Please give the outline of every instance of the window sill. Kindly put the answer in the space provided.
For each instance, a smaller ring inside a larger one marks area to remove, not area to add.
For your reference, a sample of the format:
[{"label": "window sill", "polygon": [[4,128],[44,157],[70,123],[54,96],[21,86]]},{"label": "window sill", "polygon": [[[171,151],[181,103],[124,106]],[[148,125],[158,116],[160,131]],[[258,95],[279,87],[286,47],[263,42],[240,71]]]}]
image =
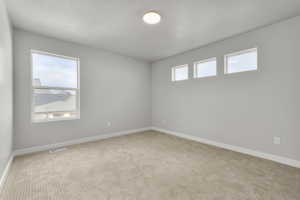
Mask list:
[{"label": "window sill", "polygon": [[52,119],[42,120],[33,120],[32,118],[31,122],[34,123],[44,123],[53,122],[66,121],[75,120],[79,120],[80,118],[80,116],[76,116],[78,117],[63,118]]}]

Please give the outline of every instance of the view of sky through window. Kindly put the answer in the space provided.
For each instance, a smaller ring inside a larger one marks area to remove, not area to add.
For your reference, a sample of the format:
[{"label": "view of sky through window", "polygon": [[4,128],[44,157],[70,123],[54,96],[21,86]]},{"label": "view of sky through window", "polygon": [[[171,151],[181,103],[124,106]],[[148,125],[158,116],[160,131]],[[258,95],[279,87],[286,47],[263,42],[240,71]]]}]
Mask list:
[{"label": "view of sky through window", "polygon": [[257,50],[255,49],[244,53],[242,53],[237,55],[227,56],[227,72],[225,73],[234,73],[238,72],[247,71],[257,70]]},{"label": "view of sky through window", "polygon": [[207,77],[212,76],[216,76],[217,72],[217,63],[216,59],[213,59],[209,60],[202,62],[195,63],[194,76],[196,78]]},{"label": "view of sky through window", "polygon": [[34,86],[58,87],[69,88],[77,88],[77,61],[72,59],[67,59],[60,57],[46,55],[44,54],[32,53],[33,71],[33,81]]},{"label": "view of sky through window", "polygon": [[188,66],[186,65],[184,65],[182,66],[173,67],[172,70],[172,81],[176,81],[187,80],[188,78]]}]

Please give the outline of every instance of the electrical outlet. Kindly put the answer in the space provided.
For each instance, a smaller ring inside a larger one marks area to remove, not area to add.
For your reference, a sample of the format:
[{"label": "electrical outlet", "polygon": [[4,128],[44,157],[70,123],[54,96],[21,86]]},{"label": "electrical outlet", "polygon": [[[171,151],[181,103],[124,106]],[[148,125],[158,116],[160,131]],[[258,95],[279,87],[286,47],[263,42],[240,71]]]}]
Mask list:
[{"label": "electrical outlet", "polygon": [[107,127],[110,127],[111,126],[111,122],[107,122]]},{"label": "electrical outlet", "polygon": [[281,144],[281,138],[276,136],[273,138],[273,143],[277,145]]}]

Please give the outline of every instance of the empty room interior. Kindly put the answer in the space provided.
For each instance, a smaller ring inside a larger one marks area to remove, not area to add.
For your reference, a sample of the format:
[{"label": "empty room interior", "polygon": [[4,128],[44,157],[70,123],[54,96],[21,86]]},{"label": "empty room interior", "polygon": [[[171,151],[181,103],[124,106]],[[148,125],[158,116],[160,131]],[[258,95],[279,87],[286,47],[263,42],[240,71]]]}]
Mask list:
[{"label": "empty room interior", "polygon": [[0,200],[300,200],[300,0],[186,0],[182,1],[166,0],[13,0],[0,0]]}]

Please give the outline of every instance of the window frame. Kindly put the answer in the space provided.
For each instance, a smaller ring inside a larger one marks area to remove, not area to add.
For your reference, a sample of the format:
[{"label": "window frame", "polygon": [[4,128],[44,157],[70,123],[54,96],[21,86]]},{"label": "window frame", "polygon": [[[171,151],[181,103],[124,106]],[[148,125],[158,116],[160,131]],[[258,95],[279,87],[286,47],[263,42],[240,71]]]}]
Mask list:
[{"label": "window frame", "polygon": [[[194,62],[193,65],[194,65],[193,72],[193,78],[195,79],[206,78],[210,77],[214,77],[218,76],[218,64],[217,57],[214,57],[210,58]],[[198,77],[197,74],[198,74],[198,70],[197,65],[200,64],[208,62],[210,62],[211,61],[216,61],[216,74],[214,75],[206,76],[202,77]]]},{"label": "window frame", "polygon": [[[224,73],[225,75],[230,74],[242,73],[245,72],[258,71],[259,66],[258,59],[258,47],[253,47],[255,48],[251,48],[239,51],[224,55]],[[257,56],[256,58],[256,62],[257,68],[252,70],[248,70],[236,72],[233,72],[229,73],[228,70],[228,58],[234,56],[238,56],[244,54],[249,53],[252,52],[256,52]]]},{"label": "window frame", "polygon": [[[61,55],[44,51],[31,49],[30,52],[30,76],[31,106],[31,123],[41,123],[59,121],[73,120],[80,119],[80,58],[78,57],[73,57]],[[33,72],[34,68],[33,63],[33,55],[34,53],[48,56],[55,57],[72,60],[76,61],[77,65],[77,88],[59,87],[51,87],[45,86],[35,87],[33,84]],[[71,90],[76,92],[76,110],[74,111],[66,111],[44,112],[36,112],[34,111],[35,107],[34,98],[34,91],[35,89],[48,90],[46,89],[53,90]],[[47,119],[43,120],[35,120],[34,118],[34,114],[38,113],[39,114],[60,113],[64,113],[65,112],[75,112],[77,116],[71,117],[61,118],[57,118],[49,119],[47,116]]]},{"label": "window frame", "polygon": [[[184,65],[180,65],[172,67],[171,72],[172,73],[171,76],[172,76],[171,78],[172,82],[177,82],[189,80],[189,65],[187,64],[182,64]],[[174,79],[176,78],[176,72],[175,74],[176,69],[184,68],[186,67],[187,69],[187,78],[182,80],[178,80]]]}]

